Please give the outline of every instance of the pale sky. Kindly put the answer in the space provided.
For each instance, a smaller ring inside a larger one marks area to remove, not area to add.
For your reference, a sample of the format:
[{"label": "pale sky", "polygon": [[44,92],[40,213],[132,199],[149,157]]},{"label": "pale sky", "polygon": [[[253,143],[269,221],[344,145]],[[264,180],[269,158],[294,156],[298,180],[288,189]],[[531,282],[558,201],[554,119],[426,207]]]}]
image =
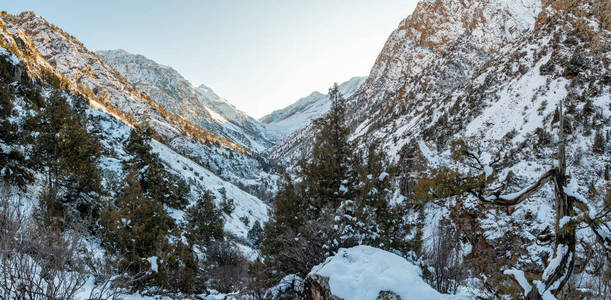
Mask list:
[{"label": "pale sky", "polygon": [[14,14],[26,10],[31,10],[78,38],[91,50],[121,49],[146,56],[162,64],[173,67],[195,86],[203,83],[236,106],[256,118],[288,105],[316,90],[325,92],[334,81],[340,83],[352,77],[367,75],[388,36],[415,7],[417,0],[217,0],[144,1],[122,0],[92,1],[4,0],[0,9]]}]

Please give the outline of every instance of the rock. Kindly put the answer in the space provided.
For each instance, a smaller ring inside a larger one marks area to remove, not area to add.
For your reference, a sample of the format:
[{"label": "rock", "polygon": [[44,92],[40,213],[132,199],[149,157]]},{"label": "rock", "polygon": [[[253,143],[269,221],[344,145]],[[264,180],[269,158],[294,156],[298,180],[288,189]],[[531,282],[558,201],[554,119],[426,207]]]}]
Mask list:
[{"label": "rock", "polygon": [[377,300],[401,300],[401,297],[393,292],[391,291],[383,291],[378,295]]},{"label": "rock", "polygon": [[[341,298],[332,295],[330,290],[328,277],[321,276],[314,274],[308,276],[303,282],[300,287],[299,292],[299,299],[304,300],[341,300]],[[378,298],[381,299],[388,299],[386,298]]]}]

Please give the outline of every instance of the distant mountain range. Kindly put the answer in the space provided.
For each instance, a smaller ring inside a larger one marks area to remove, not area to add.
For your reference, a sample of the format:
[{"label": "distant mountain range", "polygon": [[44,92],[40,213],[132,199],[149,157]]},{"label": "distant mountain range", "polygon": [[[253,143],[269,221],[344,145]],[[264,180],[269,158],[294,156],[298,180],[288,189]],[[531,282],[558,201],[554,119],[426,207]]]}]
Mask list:
[{"label": "distant mountain range", "polygon": [[[282,109],[276,110],[258,120],[264,123],[270,124],[280,132],[281,136],[287,136],[297,130],[304,128],[313,120],[321,116],[329,110],[330,104],[329,95],[316,91],[309,95],[300,99],[296,102]],[[342,94],[345,98],[352,96],[358,89],[366,79],[366,77],[354,77],[340,84],[339,89]]]}]

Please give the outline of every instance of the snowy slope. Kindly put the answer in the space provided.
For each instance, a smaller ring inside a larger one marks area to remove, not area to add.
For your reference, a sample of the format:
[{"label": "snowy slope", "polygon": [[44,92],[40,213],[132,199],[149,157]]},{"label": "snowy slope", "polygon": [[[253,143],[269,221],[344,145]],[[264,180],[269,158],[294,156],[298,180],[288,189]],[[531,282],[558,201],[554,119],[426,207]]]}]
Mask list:
[{"label": "snowy slope", "polygon": [[[356,94],[348,98],[347,115],[351,127],[357,129],[356,135],[372,125],[376,126],[384,122],[391,122],[396,117],[388,112],[402,106],[396,103],[399,99],[413,98],[409,90],[433,89],[445,93],[465,82],[476,68],[484,64],[492,53],[504,44],[522,35],[535,26],[535,17],[541,9],[539,0],[503,1],[464,1],[454,0],[446,1],[424,0],[419,3],[413,13],[400,23],[397,29],[391,33],[376,61],[368,77]],[[311,145],[314,128],[310,127],[293,135],[269,150],[271,157],[289,164],[302,154],[308,152]],[[445,65],[443,69],[434,73],[430,68],[437,65]]]},{"label": "snowy slope", "polygon": [[[166,145],[152,139],[151,144],[154,153],[158,154],[167,170],[183,179],[189,184],[191,205],[206,191],[211,191],[216,198],[216,204],[220,206],[221,201],[228,199],[233,200],[236,207],[230,215],[224,214],[225,222],[225,231],[237,237],[245,238],[249,228],[240,218],[248,218],[251,225],[256,221],[263,223],[267,221],[269,206],[261,200],[213,173],[191,159],[176,152]],[[92,101],[92,106],[85,109],[88,130],[96,136],[102,148],[102,155],[99,159],[99,166],[102,171],[102,183],[110,194],[106,197],[112,197],[117,191],[112,189],[113,182],[125,177],[122,162],[131,159],[124,148],[124,144],[133,129],[127,124],[104,111],[104,107]],[[19,123],[26,117],[30,110],[21,99],[16,99],[13,103],[16,111],[21,112],[14,120]],[[33,196],[23,198],[37,201],[38,193],[33,191],[43,184],[45,176],[39,175],[40,182],[36,182],[27,190]],[[0,55],[8,57],[14,65],[21,64],[21,60],[5,49],[0,47]],[[183,212],[167,208],[178,222],[182,222]],[[48,97],[57,90],[47,86],[42,92],[43,97]],[[63,92],[64,96],[70,101],[74,101],[74,94]],[[14,86],[19,86],[21,82],[16,82]]]},{"label": "snowy slope", "polygon": [[268,133],[265,126],[236,108],[204,85],[196,88],[180,74],[171,67],[159,64],[141,55],[132,54],[122,50],[108,50],[95,52],[101,59],[120,73],[125,78],[135,85],[138,89],[147,93],[155,101],[171,112],[177,114],[201,127],[258,152],[272,145],[274,137]]},{"label": "snowy slope", "polygon": [[[348,99],[347,119],[352,130],[351,139],[364,150],[374,141],[379,141],[398,173],[395,179],[395,188],[403,195],[396,197],[412,206],[411,188],[426,167],[457,167],[450,157],[450,141],[457,139],[468,139],[481,144],[484,151],[494,149],[504,138],[513,159],[495,171],[501,180],[511,175],[510,192],[518,192],[555,164],[558,127],[553,115],[560,101],[564,100],[567,123],[567,161],[572,182],[581,195],[588,195],[594,211],[602,211],[609,182],[608,166],[611,162],[608,140],[604,151],[595,154],[593,147],[595,132],[608,136],[611,129],[609,65],[611,41],[610,26],[604,15],[611,13],[602,1],[581,1],[574,6],[562,1],[541,2],[537,0],[511,1],[441,1],[425,0],[391,35],[367,80],[356,94]],[[481,289],[513,284],[501,270],[527,270],[533,276],[539,276],[553,253],[553,244],[539,241],[541,234],[555,229],[554,186],[547,185],[535,195],[510,210],[483,205],[472,197],[451,198],[406,213],[416,226],[422,226],[422,252],[434,251],[433,242],[442,223],[448,223],[457,231],[458,249],[466,264],[463,268],[476,275],[465,280],[471,286]],[[310,151],[315,129],[307,126],[270,150],[270,155],[290,165],[298,158]],[[575,278],[588,278],[594,282],[602,282],[596,272],[588,274],[593,267],[587,259],[588,247],[596,247],[593,232],[582,228],[578,234],[585,246],[578,247],[577,257],[586,261]],[[587,290],[589,283],[573,282]]]},{"label": "snowy slope", "polygon": [[[296,102],[282,109],[274,111],[260,119],[261,122],[268,124],[274,129],[278,131],[282,137],[286,137],[292,133],[307,126],[315,119],[319,117],[328,111],[330,107],[330,101],[327,94],[316,91],[309,95],[300,99]],[[349,97],[355,93],[367,77],[354,77],[339,85],[339,90],[345,98]]]},{"label": "snowy slope", "polygon": [[[111,114],[132,126],[139,124],[146,124],[154,130],[161,140],[173,150],[197,162],[227,181],[237,184],[244,190],[262,197],[271,195],[275,188],[275,176],[269,173],[267,160],[248,147],[195,125],[187,119],[170,111],[155,101],[145,92],[129,81],[74,37],[32,12],[25,12],[18,15],[5,14],[1,16],[0,37],[2,41],[2,46],[18,56],[25,63],[33,77],[44,78],[48,77],[42,70],[48,70],[57,75],[70,90],[79,92],[87,96],[97,108]],[[265,145],[257,144],[252,144],[260,149]]]}]

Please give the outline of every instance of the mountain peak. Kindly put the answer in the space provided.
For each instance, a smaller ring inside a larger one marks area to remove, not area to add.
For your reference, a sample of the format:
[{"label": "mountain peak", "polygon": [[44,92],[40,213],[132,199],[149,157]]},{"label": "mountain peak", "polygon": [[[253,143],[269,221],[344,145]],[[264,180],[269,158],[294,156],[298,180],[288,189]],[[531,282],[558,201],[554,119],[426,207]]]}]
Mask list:
[{"label": "mountain peak", "polygon": [[[287,136],[296,131],[307,126],[313,120],[319,117],[328,111],[330,107],[330,101],[327,94],[322,93],[318,91],[314,91],[307,96],[300,99],[294,103],[282,109],[276,110],[269,114],[260,118],[261,122],[269,124],[275,127],[283,136]],[[349,97],[357,91],[366,78],[356,76],[340,84],[339,89],[345,98]]]}]

